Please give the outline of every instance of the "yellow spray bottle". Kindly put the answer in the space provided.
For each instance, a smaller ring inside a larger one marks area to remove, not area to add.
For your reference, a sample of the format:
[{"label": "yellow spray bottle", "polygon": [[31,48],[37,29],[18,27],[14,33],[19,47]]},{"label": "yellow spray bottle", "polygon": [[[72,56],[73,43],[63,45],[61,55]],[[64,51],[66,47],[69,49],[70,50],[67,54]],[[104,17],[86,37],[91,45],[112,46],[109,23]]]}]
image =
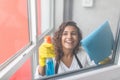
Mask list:
[{"label": "yellow spray bottle", "polygon": [[45,66],[46,71],[45,69],[46,72],[45,72],[47,76],[49,75],[53,75],[55,73],[54,69],[53,58],[55,57],[54,48],[54,47],[51,41],[51,37],[49,36],[45,36],[44,41],[44,42],[39,48],[39,62],[40,66],[44,66],[43,67]]}]

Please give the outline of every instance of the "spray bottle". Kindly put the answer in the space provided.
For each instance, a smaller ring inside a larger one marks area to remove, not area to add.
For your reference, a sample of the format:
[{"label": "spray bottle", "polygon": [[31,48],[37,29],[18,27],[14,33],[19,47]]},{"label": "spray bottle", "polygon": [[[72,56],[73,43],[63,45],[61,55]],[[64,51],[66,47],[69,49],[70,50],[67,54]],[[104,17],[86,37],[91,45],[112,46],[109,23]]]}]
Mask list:
[{"label": "spray bottle", "polygon": [[46,58],[46,62],[45,71],[46,76],[54,75],[55,73],[54,65],[53,61],[53,57],[55,57],[55,55],[52,55],[51,56],[51,52],[53,54],[54,52],[53,53],[54,49],[53,46],[51,42],[51,37],[50,36],[46,36],[44,39],[46,43],[48,43],[47,49],[48,48],[47,50],[48,54],[48,58]]}]

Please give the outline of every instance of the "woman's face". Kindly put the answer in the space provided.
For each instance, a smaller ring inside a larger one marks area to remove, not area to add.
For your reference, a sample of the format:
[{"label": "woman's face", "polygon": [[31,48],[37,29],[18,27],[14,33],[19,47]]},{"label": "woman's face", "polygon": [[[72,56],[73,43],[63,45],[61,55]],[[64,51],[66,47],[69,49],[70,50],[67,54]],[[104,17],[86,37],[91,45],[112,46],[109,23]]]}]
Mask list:
[{"label": "woman's face", "polygon": [[78,43],[78,34],[77,29],[73,26],[66,26],[66,27],[63,32],[62,35],[62,39],[61,37],[62,41],[61,39],[62,45],[62,46],[64,50],[67,49],[73,50],[76,46]]}]

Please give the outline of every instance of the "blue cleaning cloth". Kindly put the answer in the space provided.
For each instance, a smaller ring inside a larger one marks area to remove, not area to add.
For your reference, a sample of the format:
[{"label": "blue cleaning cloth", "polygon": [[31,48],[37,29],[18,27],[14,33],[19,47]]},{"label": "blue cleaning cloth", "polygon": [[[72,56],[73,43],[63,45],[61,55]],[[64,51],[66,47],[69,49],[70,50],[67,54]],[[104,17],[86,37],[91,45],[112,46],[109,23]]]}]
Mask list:
[{"label": "blue cleaning cloth", "polygon": [[108,57],[112,52],[112,51],[114,40],[112,32],[110,28],[109,22],[107,21],[106,21],[95,30],[87,36],[87,37],[82,40],[81,39],[81,43],[83,47],[90,57],[91,60],[95,60],[93,61],[97,64],[101,61]]}]

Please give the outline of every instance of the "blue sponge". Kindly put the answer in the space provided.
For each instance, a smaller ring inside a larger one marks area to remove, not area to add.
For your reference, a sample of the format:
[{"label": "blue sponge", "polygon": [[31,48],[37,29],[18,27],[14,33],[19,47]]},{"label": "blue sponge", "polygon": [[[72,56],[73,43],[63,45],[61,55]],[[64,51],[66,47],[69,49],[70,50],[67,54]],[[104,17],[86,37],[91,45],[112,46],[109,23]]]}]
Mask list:
[{"label": "blue sponge", "polygon": [[107,21],[106,21],[95,30],[85,38],[82,40],[81,39],[81,43],[83,47],[90,57],[91,60],[95,60],[93,61],[97,64],[101,61],[108,57],[112,52],[112,51],[114,40],[112,32],[110,28],[109,22]]}]

